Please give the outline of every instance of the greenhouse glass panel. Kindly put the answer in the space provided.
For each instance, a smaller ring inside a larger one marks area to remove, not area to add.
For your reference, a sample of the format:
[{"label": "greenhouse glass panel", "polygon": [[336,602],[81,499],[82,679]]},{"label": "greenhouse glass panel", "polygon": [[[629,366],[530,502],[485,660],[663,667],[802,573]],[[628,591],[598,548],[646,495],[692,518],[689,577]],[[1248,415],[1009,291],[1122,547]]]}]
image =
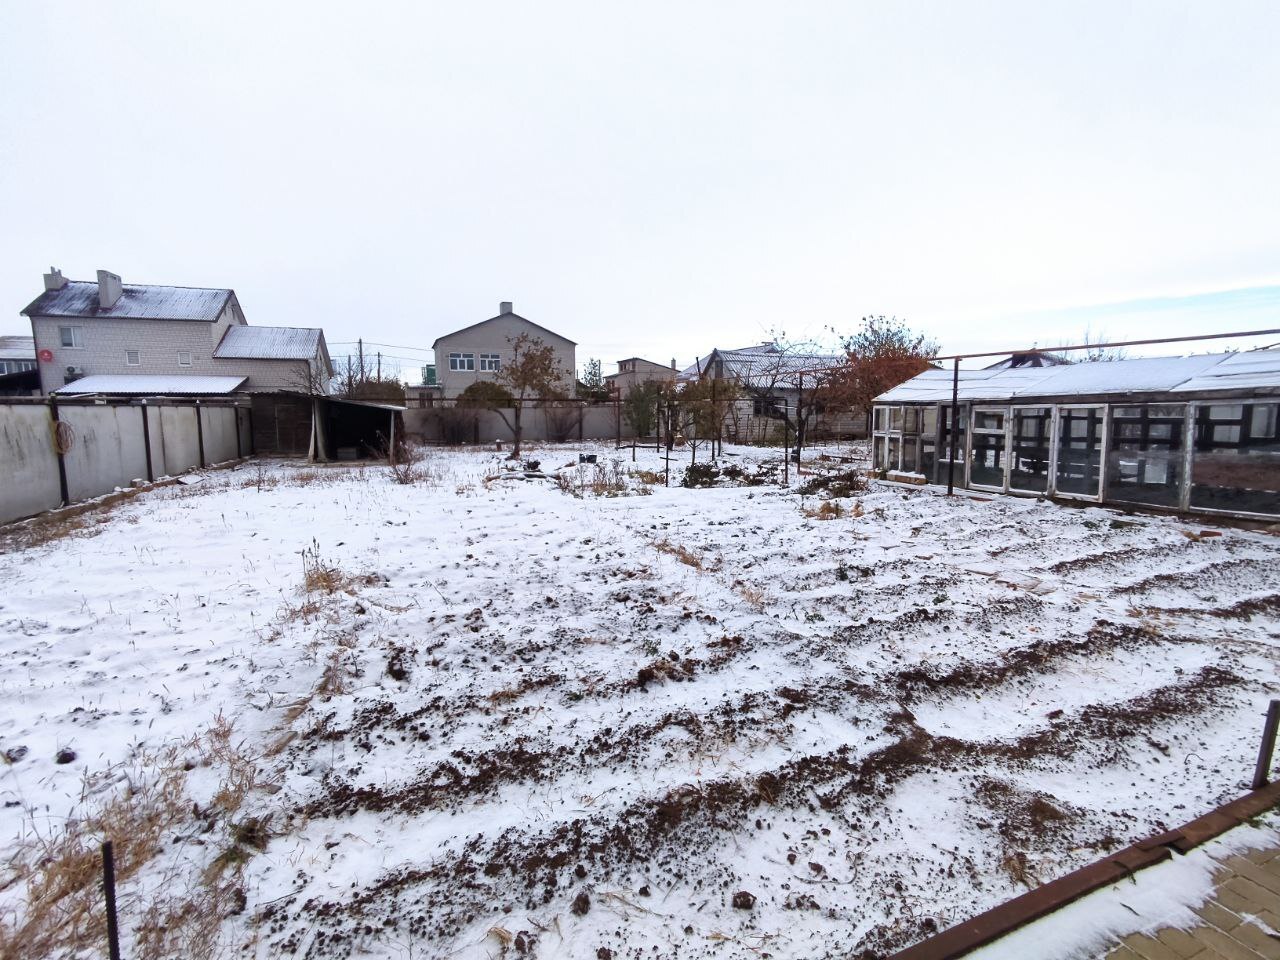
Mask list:
[{"label": "greenhouse glass panel", "polygon": [[1051,441],[1052,410],[1049,406],[1017,409],[1012,410],[1012,448],[1010,458],[1010,488],[1026,491],[1042,493],[1047,491],[1051,458]]},{"label": "greenhouse glass panel", "polygon": [[1196,412],[1190,505],[1197,508],[1270,515],[1280,514],[1280,437],[1277,433],[1278,403],[1201,406]]},{"label": "greenhouse glass panel", "polygon": [[1056,489],[1058,493],[1077,496],[1098,497],[1100,492],[1104,421],[1104,407],[1059,408],[1059,425],[1057,454]]},{"label": "greenhouse glass panel", "polygon": [[1117,406],[1112,413],[1113,440],[1107,458],[1107,500],[1175,507],[1180,505],[1184,457],[1185,405]]}]

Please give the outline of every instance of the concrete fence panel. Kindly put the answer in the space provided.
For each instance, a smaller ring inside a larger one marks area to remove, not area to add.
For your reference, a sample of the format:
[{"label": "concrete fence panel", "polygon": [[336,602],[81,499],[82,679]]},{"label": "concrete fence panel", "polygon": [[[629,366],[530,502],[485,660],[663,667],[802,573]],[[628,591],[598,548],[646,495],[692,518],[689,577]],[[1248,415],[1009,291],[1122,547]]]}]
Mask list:
[{"label": "concrete fence panel", "polygon": [[57,507],[62,502],[57,459],[52,438],[52,422],[49,409],[42,405],[0,405],[0,522],[6,522]]},{"label": "concrete fence panel", "polygon": [[60,405],[59,416],[72,430],[71,442],[64,455],[69,501],[74,502],[100,496],[121,487],[127,487],[136,479],[146,479],[146,457],[140,411],[133,406],[76,406]]},{"label": "concrete fence panel", "polygon": [[[411,437],[430,443],[492,445],[497,439],[509,444],[513,439],[514,410],[501,410],[467,410],[444,404],[428,408],[409,408],[404,415],[406,431]],[[522,432],[524,442],[570,442],[580,440],[611,440],[618,436],[619,424],[618,412],[613,404],[564,403],[541,407],[529,406],[522,411]],[[634,433],[629,424],[621,418],[621,437],[628,440]]]},{"label": "concrete fence panel", "polygon": [[153,408],[153,413],[158,413],[163,433],[164,475],[174,475],[199,465],[199,449],[195,407],[162,406]]},{"label": "concrete fence panel", "polygon": [[200,412],[203,419],[203,435],[206,464],[220,463],[237,458],[236,425],[235,421],[237,412],[236,408],[222,407],[203,407]]}]

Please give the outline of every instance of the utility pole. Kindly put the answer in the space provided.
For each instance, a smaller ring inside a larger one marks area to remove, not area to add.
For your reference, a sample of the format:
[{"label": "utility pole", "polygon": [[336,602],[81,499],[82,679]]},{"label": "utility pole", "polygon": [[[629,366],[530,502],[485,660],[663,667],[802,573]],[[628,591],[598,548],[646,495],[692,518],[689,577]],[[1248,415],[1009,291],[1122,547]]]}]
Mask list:
[{"label": "utility pole", "polygon": [[377,372],[376,376],[377,380],[381,381],[381,355],[380,351],[376,353]]},{"label": "utility pole", "polygon": [[358,338],[358,375],[361,383],[364,381],[366,377],[364,364],[363,345],[362,338]]}]

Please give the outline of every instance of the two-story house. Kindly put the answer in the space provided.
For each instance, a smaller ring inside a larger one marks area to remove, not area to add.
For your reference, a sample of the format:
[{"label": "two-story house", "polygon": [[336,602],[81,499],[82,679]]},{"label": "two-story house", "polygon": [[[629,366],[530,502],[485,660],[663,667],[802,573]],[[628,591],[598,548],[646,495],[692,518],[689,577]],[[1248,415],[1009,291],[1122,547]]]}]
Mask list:
[{"label": "two-story house", "polygon": [[604,376],[604,380],[610,392],[625,396],[633,387],[646,382],[664,383],[675,380],[678,374],[675,361],[668,367],[658,363],[637,357],[617,361],[618,372]]},{"label": "two-story house", "polygon": [[122,393],[183,392],[183,385],[215,384],[241,390],[325,393],[333,371],[322,331],[316,328],[249,327],[233,289],[123,284],[118,275],[100,269],[96,282],[72,281],[53,268],[44,278],[45,291],[21,312],[31,321],[42,392],[47,394],[70,387],[76,392]]},{"label": "two-story house", "polygon": [[511,302],[502,302],[497,316],[488,319],[437,338],[433,344],[436,376],[442,397],[447,400],[455,398],[473,383],[483,380],[495,380],[504,363],[510,361],[512,356],[511,342],[524,333],[551,347],[554,353],[555,367],[561,374],[561,390],[566,394],[572,394],[576,372],[576,343],[515,313]]}]

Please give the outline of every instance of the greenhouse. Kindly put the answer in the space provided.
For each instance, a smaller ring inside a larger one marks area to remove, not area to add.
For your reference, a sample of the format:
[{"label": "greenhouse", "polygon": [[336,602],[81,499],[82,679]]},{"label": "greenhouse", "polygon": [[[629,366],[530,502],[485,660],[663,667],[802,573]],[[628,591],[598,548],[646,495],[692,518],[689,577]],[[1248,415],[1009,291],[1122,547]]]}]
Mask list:
[{"label": "greenhouse", "polygon": [[[1250,517],[1280,517],[1280,349],[1247,352],[1038,366],[1009,364],[978,370],[931,369],[876,398],[873,416],[873,456],[875,469],[886,479],[948,485],[972,490]],[[952,420],[958,421],[952,462]]]}]

